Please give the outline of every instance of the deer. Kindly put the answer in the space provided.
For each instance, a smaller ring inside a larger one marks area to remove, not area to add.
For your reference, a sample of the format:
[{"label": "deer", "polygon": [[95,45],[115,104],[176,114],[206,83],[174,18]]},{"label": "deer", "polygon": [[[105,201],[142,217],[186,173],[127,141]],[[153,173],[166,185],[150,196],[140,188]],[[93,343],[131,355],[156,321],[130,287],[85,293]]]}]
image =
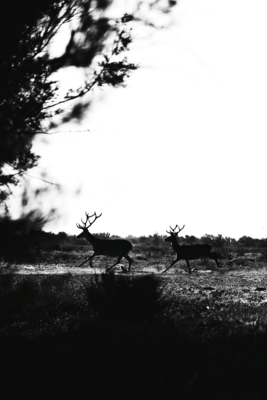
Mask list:
[{"label": "deer", "polygon": [[[163,271],[160,273],[164,273],[170,268],[177,262],[182,259],[186,261],[189,272],[191,275],[191,270],[189,260],[192,260],[202,258],[208,258],[213,259],[218,267],[221,267],[218,261],[218,254],[215,252],[211,252],[212,248],[213,247],[209,244],[183,245],[179,245],[177,241],[178,234],[184,229],[185,225],[181,228],[177,224],[174,229],[170,226],[171,231],[165,231],[170,235],[164,241],[171,242],[173,249],[177,254],[177,258]],[[175,230],[178,228],[178,231]]]},{"label": "deer", "polygon": [[[133,261],[128,254],[132,249],[132,244],[128,240],[120,239],[112,239],[114,240],[106,239],[101,239],[94,236],[89,232],[89,229],[97,219],[101,217],[102,213],[98,216],[95,211],[94,214],[90,215],[85,211],[86,218],[84,222],[81,218],[81,224],[76,224],[77,228],[83,230],[76,238],[85,238],[93,247],[93,254],[87,258],[84,262],[79,265],[79,267],[85,263],[89,260],[89,264],[91,268],[93,268],[92,261],[95,256],[102,255],[113,257],[118,257],[116,263],[107,268],[106,272],[112,269],[115,265],[119,264],[123,257],[128,260],[129,264],[128,271],[123,267],[121,267],[124,272],[129,272]],[[94,217],[93,221],[90,219]]]}]

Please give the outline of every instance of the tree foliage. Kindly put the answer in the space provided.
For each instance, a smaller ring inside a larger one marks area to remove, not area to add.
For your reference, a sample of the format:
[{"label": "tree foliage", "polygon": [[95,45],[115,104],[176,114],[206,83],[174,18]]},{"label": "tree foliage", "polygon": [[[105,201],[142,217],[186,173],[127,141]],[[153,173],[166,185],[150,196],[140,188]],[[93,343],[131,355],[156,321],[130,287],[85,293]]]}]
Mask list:
[{"label": "tree foliage", "polygon": [[[155,10],[162,15],[168,14],[176,2],[168,0],[153,0],[135,1],[135,11],[131,14],[126,13],[112,19],[108,13],[109,8],[116,0],[2,0],[0,18],[0,33],[2,38],[0,72],[0,229],[0,237],[6,237],[6,229],[10,230],[8,237],[28,232],[34,229],[40,230],[49,218],[43,216],[36,210],[25,211],[19,220],[10,221],[7,199],[30,169],[37,165],[39,156],[33,152],[32,144],[36,135],[50,133],[52,128],[72,120],[80,120],[91,102],[83,97],[95,87],[111,86],[116,87],[124,85],[129,74],[138,67],[127,60],[126,53],[132,41],[130,24],[141,23],[150,27],[159,27],[154,22],[152,15]],[[70,67],[82,69],[86,78],[81,86],[62,91],[57,80],[57,72]],[[52,55],[49,48],[63,29],[66,33],[67,41],[60,54]],[[23,208],[28,201],[25,190],[21,200]]]},{"label": "tree foliage", "polygon": [[[105,0],[46,0],[38,1],[28,0],[11,2],[6,0],[2,3],[0,27],[3,46],[1,50],[0,83],[1,92],[0,103],[0,203],[4,202],[12,191],[12,187],[18,183],[23,175],[38,163],[38,156],[32,152],[32,141],[36,134],[47,133],[53,124],[53,118],[64,111],[59,105],[82,97],[94,87],[106,85],[117,86],[123,84],[130,71],[135,70],[137,66],[129,62],[123,54],[131,42],[131,36],[125,25],[132,18],[124,16],[119,20],[112,20],[105,17],[104,13],[111,1]],[[59,98],[57,82],[53,80],[53,73],[69,66],[91,69],[88,79],[82,87],[70,90]],[[49,51],[49,46],[62,26],[70,27],[71,22],[74,27],[70,30],[69,40],[63,54],[57,57],[51,58]],[[63,115],[62,120],[65,122],[82,114],[86,108],[84,104],[75,102],[69,115]],[[100,56],[98,63],[94,61]]]}]

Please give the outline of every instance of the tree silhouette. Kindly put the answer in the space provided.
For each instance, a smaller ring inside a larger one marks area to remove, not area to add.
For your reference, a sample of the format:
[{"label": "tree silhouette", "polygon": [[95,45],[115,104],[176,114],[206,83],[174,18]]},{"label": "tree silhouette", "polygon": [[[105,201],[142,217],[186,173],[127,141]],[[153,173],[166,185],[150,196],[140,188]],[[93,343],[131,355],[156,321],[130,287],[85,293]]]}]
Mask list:
[{"label": "tree silhouette", "polygon": [[[127,15],[116,21],[103,17],[104,12],[111,1],[105,0],[44,0],[37,2],[33,0],[15,1],[3,1],[1,9],[0,31],[2,40],[0,74],[0,124],[1,128],[0,139],[0,203],[4,202],[25,173],[37,164],[39,156],[32,152],[32,141],[36,134],[47,133],[53,124],[53,117],[62,113],[63,109],[58,106],[80,98],[90,91],[93,87],[106,85],[117,86],[123,84],[130,71],[136,69],[136,65],[130,63],[122,55],[131,43],[131,37],[126,27],[131,18]],[[71,90],[59,97],[57,84],[53,79],[53,73],[69,66],[88,68],[92,67],[91,76],[82,87]],[[64,52],[60,57],[51,58],[49,54],[49,46],[59,30],[63,26],[68,24],[75,19],[75,27],[71,30],[69,40]],[[68,115],[63,115],[63,122],[80,117],[87,106],[76,102]],[[101,54],[103,58],[93,65],[93,60]],[[113,39],[111,50],[108,42]]]},{"label": "tree silhouette", "polygon": [[[47,134],[54,128],[62,123],[81,119],[90,103],[83,97],[95,87],[108,85],[114,87],[124,85],[127,78],[137,65],[130,63],[125,55],[132,40],[129,23],[140,23],[152,27],[156,27],[150,12],[155,10],[163,14],[169,13],[176,2],[167,0],[154,0],[136,1],[136,13],[123,15],[115,19],[106,16],[112,0],[1,0],[0,25],[1,44],[0,83],[0,224],[4,228],[0,236],[5,236],[9,218],[7,202],[9,196],[31,168],[37,165],[39,156],[32,151],[32,143],[37,134]],[[72,88],[63,93],[55,77],[55,73],[68,67],[74,67],[86,70],[86,78],[81,86]],[[20,232],[26,232],[30,229],[40,229],[46,222],[48,217],[44,217],[36,210],[30,210],[12,225],[10,236]],[[59,31],[65,29],[68,41],[62,53],[53,57],[49,49]],[[25,190],[22,199],[22,204],[29,202]]]}]

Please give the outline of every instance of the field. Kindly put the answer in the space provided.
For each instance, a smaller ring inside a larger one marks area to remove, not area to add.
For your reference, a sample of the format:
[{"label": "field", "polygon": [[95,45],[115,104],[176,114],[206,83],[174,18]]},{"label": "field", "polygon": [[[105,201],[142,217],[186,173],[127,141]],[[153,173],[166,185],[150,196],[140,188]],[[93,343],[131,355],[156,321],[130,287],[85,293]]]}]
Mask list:
[{"label": "field", "polygon": [[0,279],[0,302],[1,374],[3,385],[8,387],[10,395],[13,391],[31,393],[47,392],[62,396],[73,392],[76,397],[89,396],[96,390],[99,396],[106,395],[144,397],[148,395],[175,396],[180,399],[188,399],[203,396],[214,399],[264,399],[265,379],[267,368],[267,264],[261,261],[225,264],[219,271],[212,262],[196,261],[198,271],[189,275],[182,261],[164,275],[159,273],[172,258],[153,258],[136,261],[131,274],[122,273],[119,265],[113,273],[102,273],[109,260],[99,258],[94,269],[84,266],[78,269],[72,266],[82,261],[70,256],[66,262],[57,254],[47,255],[40,264],[2,264]]}]

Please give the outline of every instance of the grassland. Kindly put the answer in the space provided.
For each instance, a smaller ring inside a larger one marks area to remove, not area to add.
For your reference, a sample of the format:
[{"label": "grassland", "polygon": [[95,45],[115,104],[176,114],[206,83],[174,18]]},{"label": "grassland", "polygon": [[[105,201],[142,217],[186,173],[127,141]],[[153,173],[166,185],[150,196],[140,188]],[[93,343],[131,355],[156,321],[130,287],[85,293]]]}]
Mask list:
[{"label": "grassland", "polygon": [[267,265],[262,261],[246,262],[229,264],[225,262],[223,269],[217,270],[212,262],[196,262],[199,271],[189,275],[183,262],[163,275],[158,274],[172,258],[158,258],[140,259],[135,263],[132,274],[122,274],[119,267],[111,274],[100,273],[108,261],[99,258],[94,272],[86,266],[77,272],[74,266],[81,257],[73,254],[66,261],[57,254],[49,254],[38,263],[30,265],[2,265],[0,279],[0,320],[1,376],[3,385],[8,387],[10,396],[13,391],[39,394],[45,392],[62,397],[73,392],[76,398],[89,397],[111,396],[135,397],[160,396],[188,399],[202,397],[216,399],[265,399],[265,377],[267,369]]}]

